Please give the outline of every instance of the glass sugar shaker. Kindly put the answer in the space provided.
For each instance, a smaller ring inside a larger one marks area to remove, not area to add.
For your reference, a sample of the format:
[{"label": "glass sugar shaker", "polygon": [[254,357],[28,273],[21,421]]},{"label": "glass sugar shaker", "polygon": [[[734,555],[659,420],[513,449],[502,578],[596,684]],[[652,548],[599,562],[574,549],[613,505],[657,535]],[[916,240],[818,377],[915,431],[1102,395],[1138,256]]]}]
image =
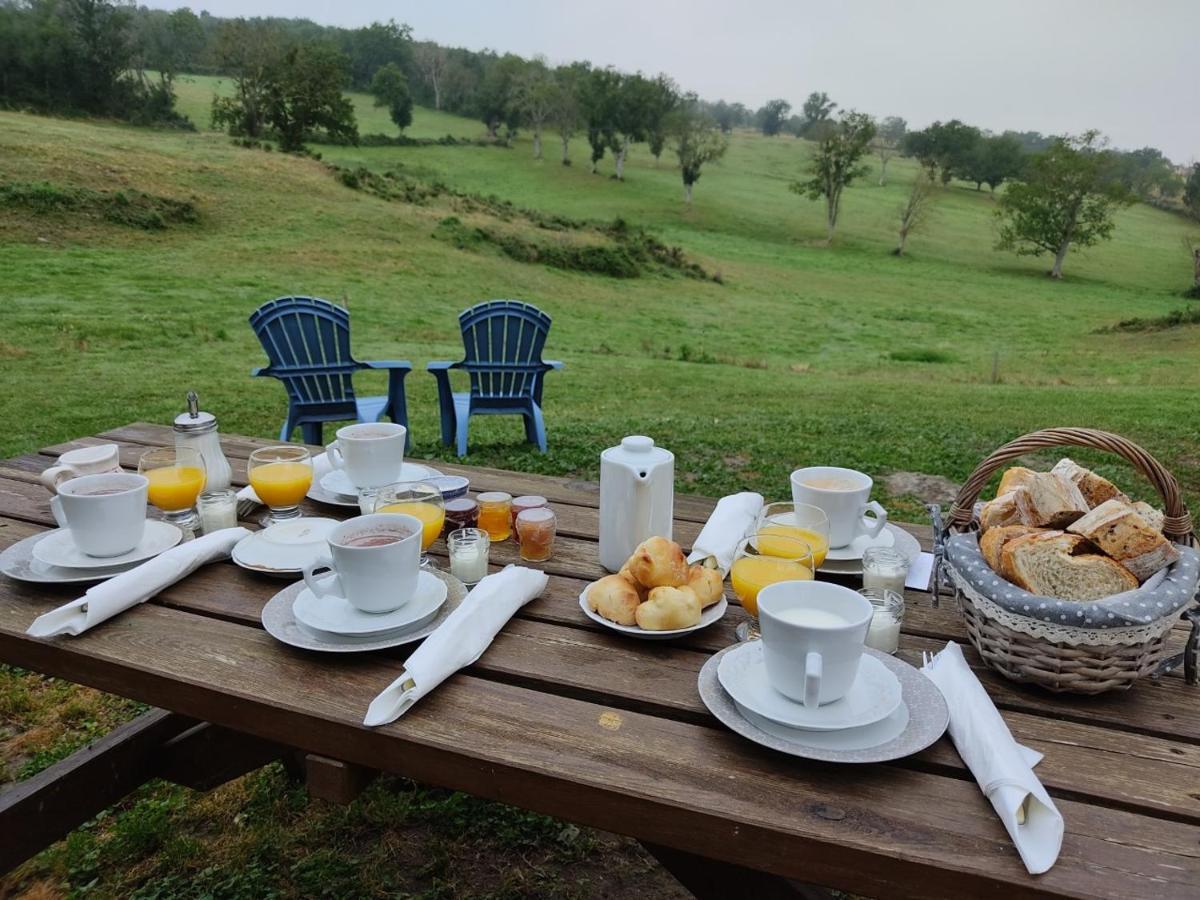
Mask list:
[{"label": "glass sugar shaker", "polygon": [[231,483],[231,468],[220,446],[217,420],[213,414],[199,410],[197,392],[189,391],[186,397],[188,409],[174,419],[175,447],[187,447],[195,449],[200,453],[206,468],[206,491],[215,491],[229,488]]}]

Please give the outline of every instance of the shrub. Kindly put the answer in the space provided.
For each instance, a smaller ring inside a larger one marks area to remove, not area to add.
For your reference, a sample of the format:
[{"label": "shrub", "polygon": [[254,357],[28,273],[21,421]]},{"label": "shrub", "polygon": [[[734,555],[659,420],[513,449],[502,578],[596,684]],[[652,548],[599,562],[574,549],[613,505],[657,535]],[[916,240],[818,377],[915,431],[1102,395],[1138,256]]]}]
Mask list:
[{"label": "shrub", "polygon": [[136,190],[108,192],[79,187],[60,186],[47,182],[13,182],[0,184],[0,206],[24,209],[40,215],[57,214],[77,214],[86,218],[98,217],[113,223],[150,230],[164,230],[170,224],[192,224],[199,221],[199,213],[193,203],[150,194]]}]

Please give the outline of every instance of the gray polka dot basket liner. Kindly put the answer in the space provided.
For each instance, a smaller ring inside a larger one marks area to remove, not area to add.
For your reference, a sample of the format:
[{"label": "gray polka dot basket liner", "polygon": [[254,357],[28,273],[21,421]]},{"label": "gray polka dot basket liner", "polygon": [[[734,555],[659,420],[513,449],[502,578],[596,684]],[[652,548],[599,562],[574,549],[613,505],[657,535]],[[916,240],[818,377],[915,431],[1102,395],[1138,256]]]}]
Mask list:
[{"label": "gray polka dot basket liner", "polygon": [[[970,641],[988,665],[1013,680],[1039,685],[1052,691],[1089,694],[1129,688],[1141,677],[1171,670],[1183,662],[1187,682],[1197,684],[1200,643],[1200,609],[1196,607],[1200,565],[1192,522],[1175,478],[1144,449],[1116,434],[1084,428],[1054,428],[1028,434],[1003,446],[980,463],[958,493],[943,528],[939,509],[933,508],[936,545],[935,578],[952,582]],[[975,504],[990,477],[1015,459],[1036,450],[1067,446],[1087,447],[1117,453],[1136,467],[1157,489],[1165,506],[1164,535],[1178,546],[1180,559],[1142,584],[1138,589],[1090,602],[1065,601],[1031,594],[995,574],[982,557],[976,533]],[[1190,634],[1182,653],[1171,657],[1173,631],[1182,618],[1191,621]]]}]

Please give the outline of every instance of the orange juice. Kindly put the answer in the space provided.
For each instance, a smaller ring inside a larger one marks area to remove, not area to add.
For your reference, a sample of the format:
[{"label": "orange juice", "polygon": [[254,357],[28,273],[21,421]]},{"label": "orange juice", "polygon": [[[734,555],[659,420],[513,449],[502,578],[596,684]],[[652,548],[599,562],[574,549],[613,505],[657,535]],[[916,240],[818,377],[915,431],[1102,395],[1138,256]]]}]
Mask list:
[{"label": "orange juice", "polygon": [[206,477],[204,469],[191,466],[166,466],[144,470],[143,474],[148,480],[148,499],[151,504],[166,512],[173,512],[188,509],[194,505],[199,494],[204,488]]},{"label": "orange juice", "polygon": [[811,580],[814,574],[807,566],[799,562],[771,556],[745,556],[736,560],[731,568],[730,577],[731,584],[744,609],[752,616],[758,617],[757,597],[760,590],[768,585],[783,581],[802,580]]},{"label": "orange juice", "polygon": [[768,536],[796,539],[808,544],[812,553],[814,566],[819,568],[825,560],[829,547],[827,538],[818,532],[794,525],[766,524],[759,529],[758,549],[763,555],[781,557],[786,557],[794,553],[794,545],[787,541],[773,540]]},{"label": "orange juice", "polygon": [[301,462],[281,461],[255,466],[249,473],[249,482],[258,496],[267,506],[278,508],[296,506],[303,500],[312,483],[312,467]]},{"label": "orange juice", "polygon": [[422,550],[427,550],[441,533],[444,523],[444,508],[437,504],[421,501],[399,501],[379,508],[375,511],[381,513],[399,513],[411,515],[422,522]]}]

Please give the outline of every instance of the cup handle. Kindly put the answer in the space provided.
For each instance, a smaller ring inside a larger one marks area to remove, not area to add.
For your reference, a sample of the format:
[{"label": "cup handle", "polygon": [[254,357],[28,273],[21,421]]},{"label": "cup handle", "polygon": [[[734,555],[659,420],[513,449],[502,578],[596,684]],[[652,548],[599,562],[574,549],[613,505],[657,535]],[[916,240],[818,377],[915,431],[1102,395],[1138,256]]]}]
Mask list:
[{"label": "cup handle", "polygon": [[65,528],[69,528],[65,515],[62,508],[62,502],[59,496],[56,494],[50,498],[50,507],[55,520],[60,527]]},{"label": "cup handle", "polygon": [[804,707],[809,708],[816,708],[819,704],[820,692],[823,664],[821,654],[811,650],[806,657],[804,692]]},{"label": "cup handle", "polygon": [[[863,531],[872,539],[878,536],[888,522],[888,512],[877,501],[870,501],[862,508],[861,514]],[[874,518],[865,516],[867,512],[874,512]]]},{"label": "cup handle", "polygon": [[45,470],[41,473],[40,480],[47,488],[56,493],[58,484],[62,481],[74,476],[76,474],[70,466],[65,464],[55,466]]},{"label": "cup handle", "polygon": [[303,580],[310,591],[318,598],[330,594],[337,593],[334,590],[321,586],[314,575],[315,571],[319,569],[332,569],[335,573],[335,581],[340,587],[340,582],[336,577],[336,570],[333,570],[333,561],[329,555],[325,554],[305,565],[302,571]]},{"label": "cup handle", "polygon": [[344,461],[342,457],[336,440],[326,445],[326,455],[332,469],[342,469],[344,466]]}]

